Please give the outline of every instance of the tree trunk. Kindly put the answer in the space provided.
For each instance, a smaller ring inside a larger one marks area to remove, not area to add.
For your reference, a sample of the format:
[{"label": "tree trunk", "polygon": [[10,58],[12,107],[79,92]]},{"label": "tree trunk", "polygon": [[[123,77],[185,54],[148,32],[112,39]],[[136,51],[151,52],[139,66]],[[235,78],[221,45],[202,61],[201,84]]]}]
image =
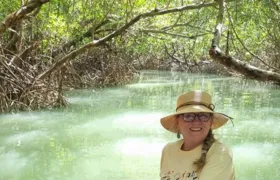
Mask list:
[{"label": "tree trunk", "polygon": [[222,32],[222,24],[224,12],[225,1],[224,0],[220,0],[218,1],[219,7],[219,12],[217,17],[217,21],[214,36],[209,53],[210,57],[215,61],[227,67],[228,68],[238,72],[248,78],[249,78],[262,81],[271,81],[279,85],[280,85],[280,74],[276,72],[271,71],[267,71],[256,67],[230,56],[225,55],[219,48],[219,43]]}]

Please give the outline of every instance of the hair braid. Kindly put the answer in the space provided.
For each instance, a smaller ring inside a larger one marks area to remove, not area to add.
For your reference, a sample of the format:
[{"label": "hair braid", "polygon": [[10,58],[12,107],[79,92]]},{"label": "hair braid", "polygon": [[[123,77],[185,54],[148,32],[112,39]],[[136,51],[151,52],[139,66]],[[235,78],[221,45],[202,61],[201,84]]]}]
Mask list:
[{"label": "hair braid", "polygon": [[212,145],[215,141],[215,140],[212,130],[210,130],[205,140],[204,141],[202,149],[202,154],[200,158],[193,163],[196,167],[197,168],[197,172],[200,172],[204,166],[206,162],[206,155],[208,151]]}]

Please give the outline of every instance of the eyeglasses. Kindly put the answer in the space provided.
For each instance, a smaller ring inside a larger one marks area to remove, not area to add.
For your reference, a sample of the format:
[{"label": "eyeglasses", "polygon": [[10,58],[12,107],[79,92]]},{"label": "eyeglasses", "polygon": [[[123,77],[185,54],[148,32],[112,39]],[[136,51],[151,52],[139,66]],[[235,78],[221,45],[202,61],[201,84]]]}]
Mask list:
[{"label": "eyeglasses", "polygon": [[186,122],[190,122],[194,121],[197,116],[199,120],[203,122],[207,122],[210,118],[212,115],[211,113],[187,113],[183,114],[183,120]]}]

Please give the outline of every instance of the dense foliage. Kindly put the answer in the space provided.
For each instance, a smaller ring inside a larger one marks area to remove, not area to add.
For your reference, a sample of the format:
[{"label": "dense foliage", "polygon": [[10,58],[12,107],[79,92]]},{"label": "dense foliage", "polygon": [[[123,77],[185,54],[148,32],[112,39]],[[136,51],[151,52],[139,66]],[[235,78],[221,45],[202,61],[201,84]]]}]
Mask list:
[{"label": "dense foliage", "polygon": [[[71,61],[64,64],[64,68],[60,67],[58,72],[53,72],[49,78],[50,82],[57,88],[58,93],[52,93],[52,97],[59,97],[61,95],[54,96],[54,94],[61,94],[62,85],[77,87],[116,85],[131,80],[134,69],[159,68],[163,69],[192,70],[200,61],[209,62],[208,50],[210,46],[218,13],[218,8],[217,4],[206,7],[198,7],[202,3],[211,3],[213,1],[183,0],[94,0],[51,0],[43,4],[20,20],[8,27],[0,36],[1,57],[8,63],[16,65],[13,73],[20,73],[19,67],[26,72],[26,77],[32,76],[32,80],[66,55],[88,43],[100,40],[129,22],[138,15],[153,11],[172,9],[189,5],[198,6],[190,10],[181,11],[148,17],[142,19],[114,38],[98,47],[93,47],[82,53],[75,55]],[[280,68],[279,58],[280,30],[279,22],[280,2],[273,0],[248,0],[242,1],[232,0],[226,2],[226,11],[224,15],[224,31],[220,44],[221,49],[242,60],[256,65],[264,69],[275,68]],[[15,1],[3,0],[0,4],[0,21],[4,22],[12,13],[18,10],[23,6],[36,0]],[[29,79],[12,83],[10,87],[3,82],[2,87],[8,87],[4,91],[13,91],[12,96],[7,99],[18,99],[17,94],[20,90],[10,90],[17,88],[15,84],[21,87],[22,91],[30,85]],[[10,107],[8,100],[2,97],[2,101]],[[30,48],[24,57],[21,53]],[[23,88],[21,81],[28,82]],[[3,74],[12,70],[2,70]],[[52,101],[57,102],[56,98]]]},{"label": "dense foliage", "polygon": [[[178,1],[162,0],[105,0],[96,1],[78,0],[53,0],[43,6],[37,16],[24,20],[23,24],[24,28],[24,41],[26,44],[34,41],[38,41],[42,52],[46,54],[60,47],[66,43],[73,40],[77,41],[72,48],[76,48],[94,39],[99,39],[126,23],[137,15],[155,9],[173,8],[202,2],[194,0],[182,0]],[[216,22],[217,8],[212,7],[198,9],[185,11],[177,13],[173,13],[144,19],[129,29],[126,34],[114,39],[108,45],[124,49],[131,55],[140,55],[144,57],[157,57],[160,59],[167,59],[165,45],[170,52],[175,51],[182,60],[184,55],[190,60],[197,60],[208,55],[208,48],[211,42],[212,34]],[[227,11],[225,21],[225,31],[230,31],[230,43],[229,50],[232,55],[238,55],[241,59],[248,60],[252,60],[252,58],[236,37],[236,34],[247,48],[253,53],[267,59],[275,60],[279,43],[279,9],[280,3],[274,0],[249,0],[247,1],[231,1],[227,2]],[[0,12],[0,19],[4,20],[8,14],[20,8],[20,1],[12,2],[5,0],[1,1]],[[1,40],[2,45],[9,43],[9,32],[6,32]],[[226,34],[225,32],[222,41],[222,49],[226,49]],[[85,34],[90,30],[92,34]],[[233,28],[236,33],[234,35]],[[102,26],[98,27],[103,22]]]}]

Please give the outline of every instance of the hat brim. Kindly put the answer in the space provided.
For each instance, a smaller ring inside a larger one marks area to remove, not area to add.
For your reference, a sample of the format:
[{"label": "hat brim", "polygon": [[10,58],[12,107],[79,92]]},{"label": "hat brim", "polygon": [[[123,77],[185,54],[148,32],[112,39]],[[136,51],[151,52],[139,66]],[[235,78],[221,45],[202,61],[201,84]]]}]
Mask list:
[{"label": "hat brim", "polygon": [[212,113],[213,115],[213,122],[211,128],[212,129],[216,129],[224,125],[224,124],[231,118],[226,115],[221,113],[215,112],[211,110],[204,106],[200,105],[188,105],[190,106],[186,106],[182,107],[175,113],[162,118],[160,120],[163,127],[169,131],[176,133],[178,132],[178,129],[176,119],[177,115],[183,114],[186,113],[196,113],[203,112]]}]

